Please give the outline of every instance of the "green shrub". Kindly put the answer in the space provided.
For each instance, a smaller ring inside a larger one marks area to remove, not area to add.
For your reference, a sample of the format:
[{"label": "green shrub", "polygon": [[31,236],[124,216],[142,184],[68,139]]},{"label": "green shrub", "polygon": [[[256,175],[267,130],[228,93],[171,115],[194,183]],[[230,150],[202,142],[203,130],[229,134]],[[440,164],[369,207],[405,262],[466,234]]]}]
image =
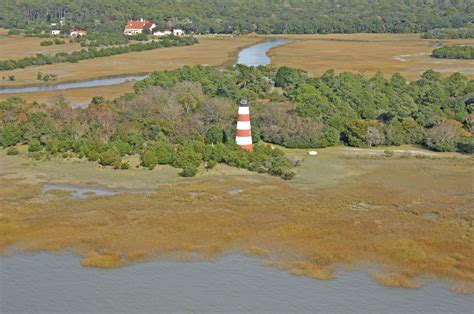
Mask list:
[{"label": "green shrub", "polygon": [[458,151],[463,153],[472,154],[474,153],[474,137],[472,136],[471,136],[467,138],[464,138],[460,141],[459,141],[457,145]]},{"label": "green shrub", "polygon": [[21,139],[22,135],[22,131],[20,126],[11,124],[7,124],[2,128],[0,128],[0,142],[1,146],[6,147],[12,146],[18,143]]},{"label": "green shrub", "polygon": [[198,170],[197,167],[193,164],[186,164],[182,169],[182,170],[179,174],[184,177],[192,177],[196,175]]},{"label": "green shrub", "polygon": [[42,150],[43,148],[43,147],[39,141],[40,140],[34,139],[29,143],[28,151],[31,152],[37,152]]},{"label": "green shrub", "polygon": [[150,169],[151,171],[158,163],[158,159],[156,155],[154,150],[150,149],[146,149],[142,154],[141,158],[142,160],[142,165]]},{"label": "green shrub", "polygon": [[53,45],[53,41],[47,40],[48,41],[43,41],[39,44],[42,46],[49,46]]},{"label": "green shrub", "polygon": [[8,156],[9,155],[18,155],[19,153],[18,149],[15,147],[9,147],[6,152]]},{"label": "green shrub", "polygon": [[112,165],[116,162],[120,162],[121,161],[121,157],[119,151],[114,147],[100,154],[99,159],[99,164],[103,165],[104,166]]},{"label": "green shrub", "polygon": [[206,136],[206,143],[213,144],[223,143],[224,139],[224,133],[222,129],[216,125],[212,125],[208,130]]},{"label": "green shrub", "polygon": [[91,150],[86,153],[86,156],[89,161],[97,161],[99,159],[100,155],[97,151],[93,150]]},{"label": "green shrub", "polygon": [[156,147],[155,152],[155,154],[157,159],[157,163],[160,164],[169,164],[173,163],[174,159],[174,151],[173,147],[169,144],[160,144]]},{"label": "green shrub", "polygon": [[212,169],[217,165],[217,161],[213,159],[212,159],[208,161],[207,160],[206,168],[208,169]]}]

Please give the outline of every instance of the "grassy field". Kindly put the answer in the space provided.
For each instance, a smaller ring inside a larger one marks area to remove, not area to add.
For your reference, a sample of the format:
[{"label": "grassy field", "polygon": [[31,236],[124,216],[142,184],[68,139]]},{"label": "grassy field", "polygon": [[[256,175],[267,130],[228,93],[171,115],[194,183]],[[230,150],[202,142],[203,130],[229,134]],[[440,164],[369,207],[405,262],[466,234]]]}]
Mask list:
[{"label": "grassy field", "polygon": [[4,82],[2,87],[7,87],[29,85],[34,85],[38,84],[36,77],[37,72],[40,72],[58,75],[58,80],[54,84],[73,81],[83,81],[101,77],[123,76],[131,74],[148,73],[159,70],[169,70],[178,68],[187,65],[194,65],[198,64],[209,65],[221,65],[229,62],[233,62],[238,51],[242,48],[261,40],[261,38],[255,37],[239,37],[235,38],[225,37],[199,37],[199,44],[183,47],[175,47],[117,55],[109,57],[97,58],[82,61],[78,63],[65,63],[41,66],[2,72],[5,76],[12,74],[16,76],[16,81],[12,82]]},{"label": "grassy field", "polygon": [[[420,157],[408,156],[407,152],[397,152],[391,157],[372,151],[333,148],[319,151],[318,157],[310,157],[302,150],[288,151],[294,156],[305,157],[294,181],[286,182],[276,178],[221,166],[209,171],[202,169],[196,178],[186,179],[178,177],[176,169],[161,167],[155,170],[133,169],[122,171],[99,168],[95,164],[77,160],[37,162],[18,156],[6,156],[4,151],[0,151],[0,247],[5,254],[11,245],[25,252],[45,251],[59,252],[71,249],[83,257],[82,265],[94,267],[117,267],[151,259],[212,260],[223,254],[238,252],[261,257],[265,265],[281,268],[293,274],[320,279],[330,279],[337,275],[335,266],[361,267],[374,262],[381,269],[372,275],[379,283],[392,286],[417,287],[422,283],[421,275],[455,279],[463,284],[456,291],[471,292],[474,270],[472,266],[473,236],[472,227],[473,211],[472,186],[473,158],[455,154],[423,155],[423,151],[410,147]],[[123,188],[156,188],[155,194],[122,194],[111,197],[92,197],[86,200],[75,200],[67,193],[41,193],[42,183],[65,183]],[[237,189],[242,193],[228,193]]]},{"label": "grassy field", "polygon": [[[220,36],[204,36],[199,38],[200,44],[188,47],[178,47],[126,54],[103,58],[98,58],[82,61],[76,64],[64,63],[2,72],[1,76],[15,75],[16,79],[14,82],[0,81],[0,86],[5,88],[12,87],[42,84],[35,78],[38,72],[58,75],[57,81],[48,84],[55,84],[74,81],[83,81],[103,77],[118,76],[152,72],[158,70],[169,70],[179,68],[185,65],[194,65],[198,64],[211,65],[233,64],[239,50],[263,39],[255,36],[233,38]],[[132,90],[132,82],[119,85],[76,89],[72,90],[9,94],[0,94],[0,100],[13,96],[19,96],[32,101],[49,102],[56,95],[63,94],[70,103],[81,104],[89,102],[93,96],[101,96],[112,99]]]},{"label": "grassy field", "polygon": [[79,43],[69,43],[69,38],[58,38],[66,42],[66,44],[46,46],[41,46],[40,43],[47,40],[53,40],[49,38],[36,38],[20,36],[8,36],[0,39],[0,61],[12,59],[18,59],[39,54],[54,54],[60,52],[70,52],[82,49]]},{"label": "grassy field", "polygon": [[448,45],[456,45],[465,44],[474,45],[474,39],[458,40],[431,40],[421,39],[419,34],[330,34],[328,35],[292,35],[280,36],[295,40],[293,42],[273,48],[269,54],[272,58],[272,64],[276,66],[289,66],[303,69],[314,75],[320,75],[329,69],[334,69],[338,72],[347,71],[358,72],[367,75],[373,75],[379,71],[387,77],[398,71],[411,80],[417,79],[424,70],[431,69],[447,74],[455,72],[462,72],[474,79],[474,62],[470,60],[444,60],[434,59],[429,56],[432,50],[439,44]]}]

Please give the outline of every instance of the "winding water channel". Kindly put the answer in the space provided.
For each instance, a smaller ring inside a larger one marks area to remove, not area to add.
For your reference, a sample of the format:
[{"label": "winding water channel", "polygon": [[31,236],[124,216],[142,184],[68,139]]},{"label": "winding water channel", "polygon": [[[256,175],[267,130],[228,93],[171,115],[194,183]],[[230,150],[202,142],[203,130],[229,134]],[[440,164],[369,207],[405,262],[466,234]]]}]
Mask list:
[{"label": "winding water channel", "polygon": [[[86,88],[102,86],[108,86],[120,84],[131,81],[143,80],[147,75],[132,75],[128,76],[96,79],[86,81],[65,83],[54,85],[45,85],[0,89],[0,94],[23,93],[46,91],[56,91],[80,88]],[[272,48],[287,42],[289,40],[277,38],[270,41],[259,43],[244,49],[239,54],[237,64],[251,66],[268,65],[272,60],[267,56],[267,52]]]}]

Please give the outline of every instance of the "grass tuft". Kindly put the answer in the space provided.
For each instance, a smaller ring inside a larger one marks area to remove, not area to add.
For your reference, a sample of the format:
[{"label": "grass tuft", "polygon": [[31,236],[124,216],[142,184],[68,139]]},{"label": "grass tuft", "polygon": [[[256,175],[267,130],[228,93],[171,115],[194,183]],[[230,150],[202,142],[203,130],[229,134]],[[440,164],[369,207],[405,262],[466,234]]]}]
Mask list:
[{"label": "grass tuft", "polygon": [[394,287],[409,288],[418,288],[421,286],[421,282],[412,278],[402,274],[392,273],[387,274],[378,272],[374,272],[370,275],[380,284],[386,286]]},{"label": "grass tuft", "polygon": [[104,268],[116,268],[124,266],[125,264],[121,257],[119,253],[108,252],[101,254],[95,252],[91,252],[86,257],[81,260],[81,266],[85,267]]},{"label": "grass tuft", "polygon": [[290,274],[298,276],[305,276],[316,279],[323,280],[327,280],[335,278],[335,274],[331,269],[312,263],[301,261],[299,261],[294,264],[292,269],[290,270]]},{"label": "grass tuft", "polygon": [[456,293],[469,295],[473,295],[474,293],[474,282],[458,282],[460,283],[456,283],[451,286],[451,290]]},{"label": "grass tuft", "polygon": [[270,251],[264,248],[253,246],[251,247],[249,247],[246,252],[247,255],[263,257],[267,257],[270,255]]}]

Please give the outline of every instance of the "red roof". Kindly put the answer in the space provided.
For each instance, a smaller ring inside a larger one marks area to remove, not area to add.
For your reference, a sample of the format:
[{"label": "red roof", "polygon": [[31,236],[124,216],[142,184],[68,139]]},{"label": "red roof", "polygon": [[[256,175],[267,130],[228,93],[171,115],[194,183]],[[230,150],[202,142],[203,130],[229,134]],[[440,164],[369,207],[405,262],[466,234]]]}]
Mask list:
[{"label": "red roof", "polygon": [[69,31],[72,33],[72,32],[83,33],[87,33],[87,31],[80,29],[77,29]]},{"label": "red roof", "polygon": [[137,29],[150,28],[155,24],[149,21],[142,21],[138,20],[136,21],[132,20],[128,20],[126,28],[131,29]]}]

